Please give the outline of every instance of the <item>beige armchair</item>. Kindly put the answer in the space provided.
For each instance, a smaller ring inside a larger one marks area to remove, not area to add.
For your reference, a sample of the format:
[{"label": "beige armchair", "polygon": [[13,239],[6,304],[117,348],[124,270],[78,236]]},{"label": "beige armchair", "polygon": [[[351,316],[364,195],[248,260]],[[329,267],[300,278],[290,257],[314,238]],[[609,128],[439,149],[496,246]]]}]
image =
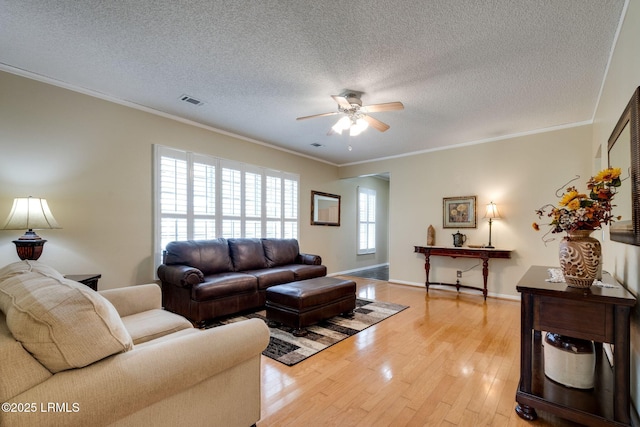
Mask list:
[{"label": "beige armchair", "polygon": [[[206,330],[196,329],[182,317],[161,309],[161,291],[156,284],[133,286],[96,293],[83,285],[65,279],[35,261],[23,261],[19,267],[0,269],[0,403],[4,403],[0,418],[0,425],[15,426],[105,426],[251,426],[260,418],[260,357],[269,340],[269,332],[263,321],[254,319]],[[56,287],[54,302],[38,322],[46,324],[45,328],[35,332],[39,326],[30,324],[21,317],[26,307],[38,306],[52,294],[51,289],[39,293],[42,286]],[[95,358],[102,350],[103,344],[110,342],[113,353],[94,361],[86,359],[88,354]],[[91,326],[93,320],[77,306],[85,304],[88,299],[98,326]],[[25,336],[41,336],[44,344],[26,340]],[[72,306],[61,315],[57,307],[65,304]],[[89,343],[83,347],[81,341],[87,337]],[[66,323],[63,331],[56,322]],[[67,322],[75,317],[81,321]],[[106,309],[96,307],[101,303]]]}]

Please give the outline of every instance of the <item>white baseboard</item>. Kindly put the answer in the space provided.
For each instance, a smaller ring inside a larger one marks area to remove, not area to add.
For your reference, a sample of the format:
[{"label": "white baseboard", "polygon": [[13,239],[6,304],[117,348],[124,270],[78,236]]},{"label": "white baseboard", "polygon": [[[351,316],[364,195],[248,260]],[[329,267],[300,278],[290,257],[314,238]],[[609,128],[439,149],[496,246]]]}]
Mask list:
[{"label": "white baseboard", "polygon": [[426,288],[424,282],[421,283],[417,282],[411,282],[394,279],[391,279],[390,277],[389,282],[397,284],[406,285],[416,287]]}]

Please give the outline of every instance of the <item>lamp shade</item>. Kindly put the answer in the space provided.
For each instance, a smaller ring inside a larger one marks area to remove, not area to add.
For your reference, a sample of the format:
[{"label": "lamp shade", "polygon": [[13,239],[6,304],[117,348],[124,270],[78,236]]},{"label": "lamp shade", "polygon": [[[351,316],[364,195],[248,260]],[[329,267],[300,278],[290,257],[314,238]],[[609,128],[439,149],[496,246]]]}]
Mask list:
[{"label": "lamp shade", "polygon": [[18,198],[14,199],[13,206],[4,224],[1,228],[5,230],[9,230],[56,229],[61,228],[53,216],[45,199],[30,197]]},{"label": "lamp shade", "polygon": [[496,204],[492,202],[491,201],[488,205],[487,203],[486,212],[484,218],[493,219],[499,219],[500,217]]}]

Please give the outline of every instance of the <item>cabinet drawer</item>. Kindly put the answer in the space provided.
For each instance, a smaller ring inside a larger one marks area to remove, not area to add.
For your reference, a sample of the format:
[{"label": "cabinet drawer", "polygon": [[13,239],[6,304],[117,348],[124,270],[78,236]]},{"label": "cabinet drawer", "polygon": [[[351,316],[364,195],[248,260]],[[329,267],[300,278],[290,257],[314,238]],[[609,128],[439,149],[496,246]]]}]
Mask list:
[{"label": "cabinet drawer", "polygon": [[534,299],[533,324],[535,330],[550,331],[582,339],[589,339],[598,342],[613,342],[614,335],[613,310],[611,305],[577,301],[567,299],[539,296]]}]

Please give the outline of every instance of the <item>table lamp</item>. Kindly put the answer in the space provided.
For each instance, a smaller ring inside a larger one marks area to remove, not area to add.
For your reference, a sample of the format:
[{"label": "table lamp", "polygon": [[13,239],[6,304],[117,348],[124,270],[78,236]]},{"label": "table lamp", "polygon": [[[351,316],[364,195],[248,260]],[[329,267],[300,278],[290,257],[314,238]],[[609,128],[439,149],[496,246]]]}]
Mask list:
[{"label": "table lamp", "polygon": [[21,260],[37,260],[42,253],[45,241],[32,230],[37,229],[57,229],[61,228],[53,216],[45,199],[35,198],[30,196],[25,198],[15,198],[11,211],[4,224],[0,229],[9,230],[27,230],[23,236],[13,242],[16,246],[17,253]]},{"label": "table lamp", "polygon": [[500,219],[500,216],[496,206],[495,203],[491,202],[487,205],[486,212],[484,218],[488,218],[489,220],[489,241],[488,245],[484,246],[487,248],[495,248],[492,245],[491,239],[492,225],[493,220],[498,219]]}]

